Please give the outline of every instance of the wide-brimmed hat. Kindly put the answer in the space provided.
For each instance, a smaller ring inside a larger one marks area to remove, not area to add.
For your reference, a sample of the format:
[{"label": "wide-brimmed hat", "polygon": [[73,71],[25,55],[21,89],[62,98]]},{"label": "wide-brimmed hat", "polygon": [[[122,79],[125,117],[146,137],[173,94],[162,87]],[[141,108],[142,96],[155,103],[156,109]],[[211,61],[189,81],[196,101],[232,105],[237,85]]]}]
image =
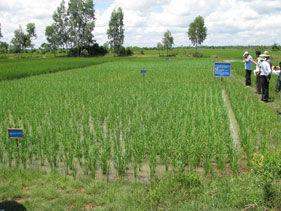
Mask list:
[{"label": "wide-brimmed hat", "polygon": [[265,54],[261,54],[259,57],[260,60],[263,61],[267,59],[269,57]]},{"label": "wide-brimmed hat", "polygon": [[246,50],[243,55],[244,56],[249,54],[248,50],[247,52]]},{"label": "wide-brimmed hat", "polygon": [[264,51],[264,55],[266,55],[266,57],[270,57],[270,53],[268,51]]}]

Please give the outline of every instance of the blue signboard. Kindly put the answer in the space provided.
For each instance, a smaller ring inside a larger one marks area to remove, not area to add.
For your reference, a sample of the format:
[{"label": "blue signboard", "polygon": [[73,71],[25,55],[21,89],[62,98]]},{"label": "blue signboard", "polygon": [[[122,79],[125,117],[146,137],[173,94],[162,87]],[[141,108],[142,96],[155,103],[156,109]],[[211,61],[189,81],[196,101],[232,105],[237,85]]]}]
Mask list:
[{"label": "blue signboard", "polygon": [[214,70],[214,76],[217,77],[230,77],[231,71],[231,64],[229,63],[215,63]]},{"label": "blue signboard", "polygon": [[169,58],[165,58],[166,61],[169,61]]},{"label": "blue signboard", "polygon": [[147,71],[145,70],[141,70],[141,74],[146,74]]},{"label": "blue signboard", "polygon": [[8,134],[10,139],[23,139],[23,129],[8,129]]}]

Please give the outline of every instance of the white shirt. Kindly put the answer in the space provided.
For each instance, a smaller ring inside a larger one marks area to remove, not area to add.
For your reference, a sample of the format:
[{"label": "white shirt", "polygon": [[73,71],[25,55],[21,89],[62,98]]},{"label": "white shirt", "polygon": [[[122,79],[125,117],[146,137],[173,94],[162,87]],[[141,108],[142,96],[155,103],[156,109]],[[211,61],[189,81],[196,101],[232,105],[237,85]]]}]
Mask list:
[{"label": "white shirt", "polygon": [[271,71],[269,63],[266,61],[261,61],[260,66],[261,74],[259,75],[263,76],[267,76],[270,75]]},{"label": "white shirt", "polygon": [[273,70],[272,73],[274,75],[279,76],[281,72],[281,70],[276,70],[278,71]]},{"label": "white shirt", "polygon": [[259,57],[258,59],[256,67],[256,70],[254,70],[254,76],[257,76],[256,74],[258,74],[256,73],[260,71],[259,70],[260,64],[261,62]]}]

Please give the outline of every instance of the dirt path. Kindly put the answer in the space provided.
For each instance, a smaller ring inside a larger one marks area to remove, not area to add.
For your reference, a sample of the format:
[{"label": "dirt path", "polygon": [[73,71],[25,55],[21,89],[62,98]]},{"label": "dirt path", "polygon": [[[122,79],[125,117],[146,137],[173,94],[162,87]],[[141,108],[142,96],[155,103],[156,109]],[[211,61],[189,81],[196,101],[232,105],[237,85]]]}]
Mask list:
[{"label": "dirt path", "polygon": [[237,151],[239,152],[243,151],[241,150],[240,139],[240,130],[234,113],[228,97],[225,90],[223,86],[222,87],[222,95],[225,105],[226,109],[227,107],[228,114],[230,121],[230,129],[233,141],[233,144]]}]

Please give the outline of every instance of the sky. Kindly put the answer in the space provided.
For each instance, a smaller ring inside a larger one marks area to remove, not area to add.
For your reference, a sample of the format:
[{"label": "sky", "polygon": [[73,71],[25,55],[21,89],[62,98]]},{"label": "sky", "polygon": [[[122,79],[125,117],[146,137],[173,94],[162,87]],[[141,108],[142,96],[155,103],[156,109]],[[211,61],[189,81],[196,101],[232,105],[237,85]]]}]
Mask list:
[{"label": "sky", "polygon": [[[96,14],[96,26],[93,33],[98,44],[102,45],[108,40],[106,33],[111,13],[115,8],[122,7],[124,14],[125,35],[124,46],[154,47],[161,41],[165,31],[170,30],[174,39],[175,46],[191,46],[187,33],[190,24],[196,17],[200,15],[204,18],[208,31],[207,37],[203,44],[210,46],[241,45],[271,45],[275,43],[281,44],[281,0],[94,0]],[[61,0],[0,0],[0,20],[3,38],[0,41],[4,41],[10,43],[16,29],[20,26],[25,30],[27,24],[31,22],[35,23],[38,37],[34,42],[35,46],[38,47],[44,42],[46,42],[45,33],[45,27],[53,23],[52,15],[56,9],[60,4]]]}]

